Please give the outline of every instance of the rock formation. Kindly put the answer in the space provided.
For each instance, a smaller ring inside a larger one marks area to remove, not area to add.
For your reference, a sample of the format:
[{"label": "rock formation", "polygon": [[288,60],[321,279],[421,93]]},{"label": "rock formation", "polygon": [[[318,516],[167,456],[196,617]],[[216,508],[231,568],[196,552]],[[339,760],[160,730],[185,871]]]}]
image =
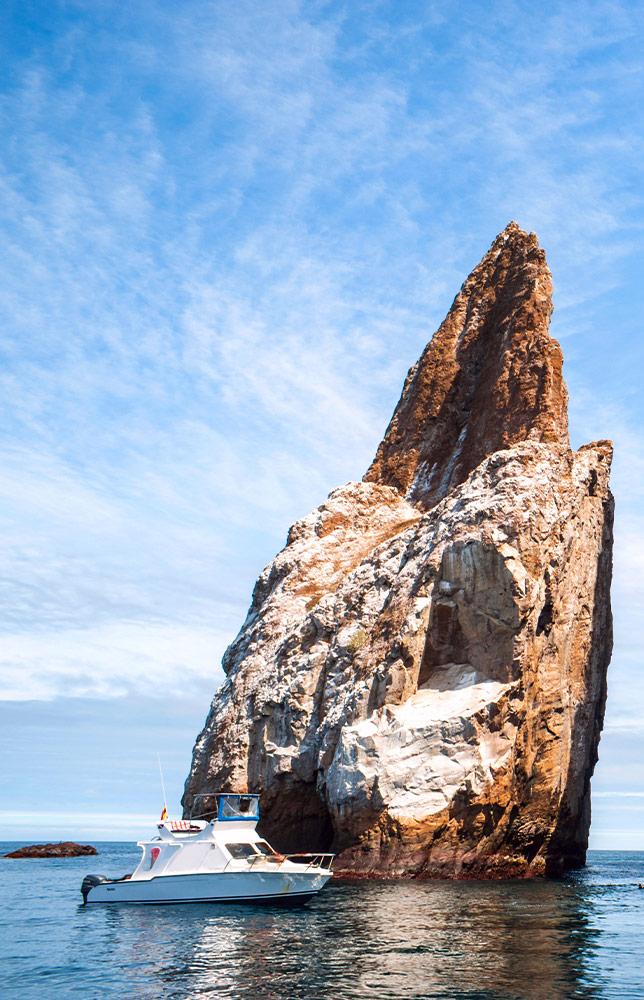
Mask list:
[{"label": "rock formation", "polygon": [[8,858],[24,859],[37,858],[62,858],[93,855],[98,853],[95,847],[88,845],[83,845],[72,842],[58,842],[25,846],[3,855]]},{"label": "rock formation", "polygon": [[337,870],[359,874],[476,877],[553,874],[584,863],[590,819],[590,785],[602,725],[612,641],[610,599],[613,503],[608,484],[612,445],[604,440],[570,451],[561,350],[548,334],[552,278],[535,236],[510,223],[463,285],[447,317],[407,377],[400,402],[364,481],[337,488],[318,509],[291,527],[286,546],[258,578],[246,622],[222,661],[226,675],[197,743],[184,797],[185,815],[210,814],[213,790],[261,791],[264,833],[280,850],[325,849],[338,851]]}]

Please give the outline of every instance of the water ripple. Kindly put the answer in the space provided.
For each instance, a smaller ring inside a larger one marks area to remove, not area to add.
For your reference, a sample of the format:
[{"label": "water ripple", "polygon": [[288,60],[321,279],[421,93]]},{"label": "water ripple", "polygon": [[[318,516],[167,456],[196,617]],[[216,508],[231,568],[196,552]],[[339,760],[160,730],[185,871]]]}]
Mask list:
[{"label": "water ripple", "polygon": [[[460,997],[466,1000],[545,1000],[644,996],[644,975],[642,971],[644,896],[636,887],[644,878],[644,854],[593,853],[588,869],[560,882],[477,883],[368,881],[358,885],[332,884],[307,908],[290,911],[241,906],[79,907],[79,883],[87,868],[87,858],[52,861],[0,861],[5,900],[0,922],[4,997],[81,997],[194,998],[216,997],[267,1000],[332,998],[342,1000]],[[119,873],[137,857],[128,846],[104,845],[96,869]]]}]

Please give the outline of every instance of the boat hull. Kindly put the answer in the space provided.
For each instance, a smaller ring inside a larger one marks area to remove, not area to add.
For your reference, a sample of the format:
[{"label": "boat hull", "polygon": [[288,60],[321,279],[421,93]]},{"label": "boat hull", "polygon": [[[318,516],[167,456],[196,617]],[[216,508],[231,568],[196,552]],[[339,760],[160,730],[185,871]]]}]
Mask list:
[{"label": "boat hull", "polygon": [[106,904],[221,903],[268,903],[282,905],[295,905],[305,902],[317,894],[332,876],[326,872],[257,872],[207,873],[158,876],[145,879],[128,880],[113,882],[102,882],[90,889],[86,899],[87,904],[101,903]]}]

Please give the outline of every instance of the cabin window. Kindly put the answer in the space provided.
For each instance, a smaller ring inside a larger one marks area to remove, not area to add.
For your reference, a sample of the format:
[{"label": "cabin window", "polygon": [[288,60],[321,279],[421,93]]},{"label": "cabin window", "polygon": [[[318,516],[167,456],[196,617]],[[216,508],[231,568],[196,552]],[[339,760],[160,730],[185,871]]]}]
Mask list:
[{"label": "cabin window", "polygon": [[264,841],[260,841],[255,843],[255,847],[262,855],[267,856],[273,856],[275,853],[268,843]]},{"label": "cabin window", "polygon": [[240,860],[246,859],[257,856],[256,852],[252,844],[246,843],[226,843],[226,848],[231,855],[233,859]]},{"label": "cabin window", "polygon": [[220,795],[219,803],[218,820],[245,819],[258,819],[258,800],[256,796],[232,795]]}]

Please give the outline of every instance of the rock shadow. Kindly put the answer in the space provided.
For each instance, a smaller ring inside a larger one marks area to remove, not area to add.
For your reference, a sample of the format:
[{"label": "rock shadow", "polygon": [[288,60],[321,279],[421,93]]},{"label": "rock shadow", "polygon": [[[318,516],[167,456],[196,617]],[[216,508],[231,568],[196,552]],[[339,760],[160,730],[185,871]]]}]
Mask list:
[{"label": "rock shadow", "polygon": [[488,679],[507,684],[517,678],[517,667],[514,655],[514,640],[521,623],[516,582],[495,546],[477,539],[454,543],[443,551],[440,573],[432,591],[430,616],[426,640],[419,668],[417,684],[419,688],[444,688],[450,677],[459,686]]}]

